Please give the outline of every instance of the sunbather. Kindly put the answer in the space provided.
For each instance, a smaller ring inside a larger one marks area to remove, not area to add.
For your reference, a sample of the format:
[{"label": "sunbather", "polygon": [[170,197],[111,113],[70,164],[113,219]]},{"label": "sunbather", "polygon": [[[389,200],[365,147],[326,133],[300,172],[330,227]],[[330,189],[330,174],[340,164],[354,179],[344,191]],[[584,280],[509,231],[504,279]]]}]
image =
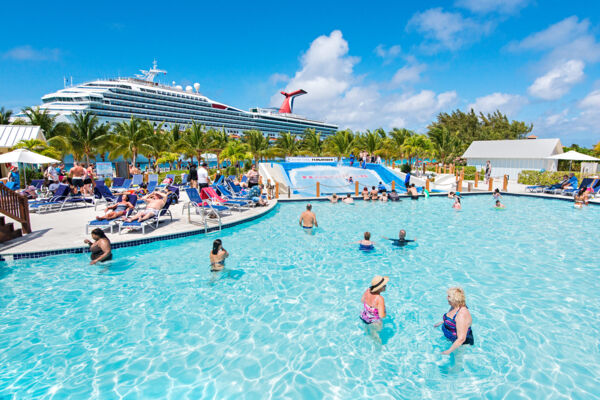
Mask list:
[{"label": "sunbather", "polygon": [[246,198],[253,201],[256,205],[261,206],[265,206],[268,204],[267,203],[261,196],[263,186],[262,184],[260,185],[254,186],[249,190],[247,196],[246,194]]},{"label": "sunbather", "polygon": [[131,222],[135,221],[142,222],[155,216],[158,215],[159,211],[165,206],[168,195],[172,192],[167,191],[165,192],[154,192],[147,195],[142,198],[147,204],[146,209],[139,212],[133,216],[126,219],[126,222]]},{"label": "sunbather", "polygon": [[99,220],[109,220],[123,216],[128,212],[128,210],[132,209],[135,207],[129,202],[129,198],[127,194],[122,194],[119,202],[114,204],[107,207],[103,216],[97,216],[96,219]]}]

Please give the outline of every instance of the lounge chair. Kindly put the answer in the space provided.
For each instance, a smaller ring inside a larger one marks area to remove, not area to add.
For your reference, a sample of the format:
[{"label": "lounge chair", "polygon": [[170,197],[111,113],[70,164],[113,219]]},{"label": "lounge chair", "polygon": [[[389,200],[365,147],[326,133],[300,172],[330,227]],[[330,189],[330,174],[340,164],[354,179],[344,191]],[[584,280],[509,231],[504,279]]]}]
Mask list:
[{"label": "lounge chair", "polygon": [[124,221],[119,224],[119,234],[121,234],[123,229],[142,229],[142,233],[145,234],[146,225],[153,229],[157,229],[160,222],[160,217],[167,214],[172,222],[173,218],[169,208],[171,204],[173,198],[170,194],[166,200],[165,204],[154,217],[148,219],[142,222],[137,221],[129,222]]},{"label": "lounge chair", "polygon": [[81,205],[85,207],[89,204],[93,202],[93,199],[84,198],[81,194],[69,196],[69,186],[67,185],[60,184],[54,195],[47,199],[29,203],[30,212],[34,212],[41,213],[49,211],[61,211],[66,208],[77,207]]},{"label": "lounge chair", "polygon": [[247,200],[229,200],[225,199],[218,195],[212,187],[206,187],[201,189],[201,197],[205,200],[210,200],[213,204],[220,205],[229,206],[240,212],[242,207],[248,207],[249,205]]},{"label": "lounge chair", "polygon": [[154,181],[149,181],[146,189],[148,193],[152,193],[156,188],[158,184],[158,182]]},{"label": "lounge chair", "polygon": [[212,204],[203,200],[200,195],[200,194],[196,188],[189,188],[185,190],[189,200],[188,202],[183,204],[182,214],[186,208],[193,208],[197,211],[204,213],[213,211],[216,215],[230,215],[231,211],[229,207]]},{"label": "lounge chair", "polygon": [[244,197],[239,197],[234,195],[223,185],[222,185],[216,184],[218,185],[213,185],[214,188],[218,189],[222,196],[223,197],[227,200],[234,201],[245,201],[248,205],[253,204],[255,203],[251,200]]},{"label": "lounge chair", "polygon": [[595,178],[584,178],[578,188],[566,189],[565,188],[562,192],[563,195],[570,195],[575,196],[579,191],[580,190],[584,188],[592,188],[592,192],[594,189],[598,184],[599,179]]},{"label": "lounge chair", "polygon": [[31,181],[31,185],[32,187],[33,185],[37,192],[37,190],[41,190],[43,186],[44,180],[42,179],[35,179]]},{"label": "lounge chair", "polygon": [[123,184],[123,183],[125,180],[125,178],[120,177],[116,177],[112,179],[111,190],[119,189],[122,188]]},{"label": "lounge chair", "polygon": [[[90,227],[105,229],[106,228],[110,228],[111,235],[113,233],[113,229],[121,219],[123,217],[119,217],[108,220],[92,220],[86,224],[86,235]],[[128,194],[128,201],[135,207],[138,199],[137,195],[133,194]],[[128,210],[125,216],[129,216],[132,210]]]},{"label": "lounge chair", "polygon": [[142,185],[143,181],[143,175],[139,174],[134,174],[131,181],[131,186],[129,187],[135,188],[139,187]]},{"label": "lounge chair", "polygon": [[111,188],[113,192],[117,192],[117,193],[126,191],[130,189],[131,187],[132,180],[130,179],[125,179],[120,187],[114,187],[114,186]]}]

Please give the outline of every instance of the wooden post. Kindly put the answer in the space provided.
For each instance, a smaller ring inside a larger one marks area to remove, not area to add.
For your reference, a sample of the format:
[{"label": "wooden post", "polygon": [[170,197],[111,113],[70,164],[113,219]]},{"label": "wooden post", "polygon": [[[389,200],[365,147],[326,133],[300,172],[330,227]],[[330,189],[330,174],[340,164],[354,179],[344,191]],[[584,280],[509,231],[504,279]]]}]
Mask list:
[{"label": "wooden post", "polygon": [[355,181],[355,196],[358,196],[359,194],[359,182],[357,181]]},{"label": "wooden post", "polygon": [[393,180],[391,186],[392,190],[395,190],[395,180]]},{"label": "wooden post", "polygon": [[317,198],[320,197],[320,182],[317,181],[316,184],[316,196]]},{"label": "wooden post", "polygon": [[444,167],[444,174],[448,174],[449,173],[449,169],[447,165],[445,166]]},{"label": "wooden post", "polygon": [[464,178],[464,167],[462,167],[460,173],[460,180],[462,181]]},{"label": "wooden post", "polygon": [[262,185],[262,177],[263,176],[259,175],[259,185]]},{"label": "wooden post", "polygon": [[479,177],[478,175],[478,171],[476,171],[475,174],[474,183],[474,187],[477,188],[478,186]]},{"label": "wooden post", "polygon": [[508,183],[508,175],[504,175],[503,183],[503,187],[502,191],[506,192],[507,191]]},{"label": "wooden post", "polygon": [[425,187],[428,192],[430,191],[430,182],[428,178],[427,178],[425,183]]},{"label": "wooden post", "polygon": [[275,198],[278,199],[279,197],[279,184],[277,181],[275,184]]},{"label": "wooden post", "polygon": [[493,191],[493,179],[491,176],[489,179],[488,189],[490,192]]}]

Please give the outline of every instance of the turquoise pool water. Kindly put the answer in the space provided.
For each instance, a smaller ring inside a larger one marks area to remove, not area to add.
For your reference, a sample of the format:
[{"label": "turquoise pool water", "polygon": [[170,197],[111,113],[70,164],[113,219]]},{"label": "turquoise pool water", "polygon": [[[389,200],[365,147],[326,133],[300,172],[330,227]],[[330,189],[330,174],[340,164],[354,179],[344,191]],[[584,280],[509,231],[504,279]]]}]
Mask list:
[{"label": "turquoise pool water", "polygon": [[[599,264],[597,223],[600,219],[600,206],[577,210],[570,203],[529,198],[506,197],[507,211],[494,211],[489,196],[465,197],[462,212],[455,212],[448,198],[434,198],[390,204],[313,204],[321,226],[313,237],[300,232],[297,220],[304,203],[284,204],[268,216],[221,233],[116,250],[114,263],[103,266],[89,266],[87,255],[67,255],[0,265],[0,398],[108,399],[163,398],[180,399],[385,398],[598,398],[600,386]],[[445,290],[454,284],[464,286],[474,321],[475,346],[465,346],[449,357],[439,353],[449,347],[440,330],[431,327],[447,309]],[[362,293],[376,273],[391,276],[385,296],[388,313],[379,343],[367,334],[358,318]],[[209,273],[207,261],[212,240],[220,236],[232,256],[227,260],[228,273]],[[419,244],[400,249],[391,246],[382,236],[395,237],[402,227]],[[377,249],[370,253],[359,252],[355,243],[366,229],[372,233]]]}]

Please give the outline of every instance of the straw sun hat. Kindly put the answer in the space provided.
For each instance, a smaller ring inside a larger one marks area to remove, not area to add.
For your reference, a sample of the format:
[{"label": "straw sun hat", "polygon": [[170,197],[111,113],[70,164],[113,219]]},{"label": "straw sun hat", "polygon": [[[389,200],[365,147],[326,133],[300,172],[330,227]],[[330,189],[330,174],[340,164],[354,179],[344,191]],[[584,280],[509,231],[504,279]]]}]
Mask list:
[{"label": "straw sun hat", "polygon": [[379,291],[382,288],[388,283],[389,279],[389,277],[385,276],[375,276],[372,280],[371,282],[370,291],[373,292]]}]

